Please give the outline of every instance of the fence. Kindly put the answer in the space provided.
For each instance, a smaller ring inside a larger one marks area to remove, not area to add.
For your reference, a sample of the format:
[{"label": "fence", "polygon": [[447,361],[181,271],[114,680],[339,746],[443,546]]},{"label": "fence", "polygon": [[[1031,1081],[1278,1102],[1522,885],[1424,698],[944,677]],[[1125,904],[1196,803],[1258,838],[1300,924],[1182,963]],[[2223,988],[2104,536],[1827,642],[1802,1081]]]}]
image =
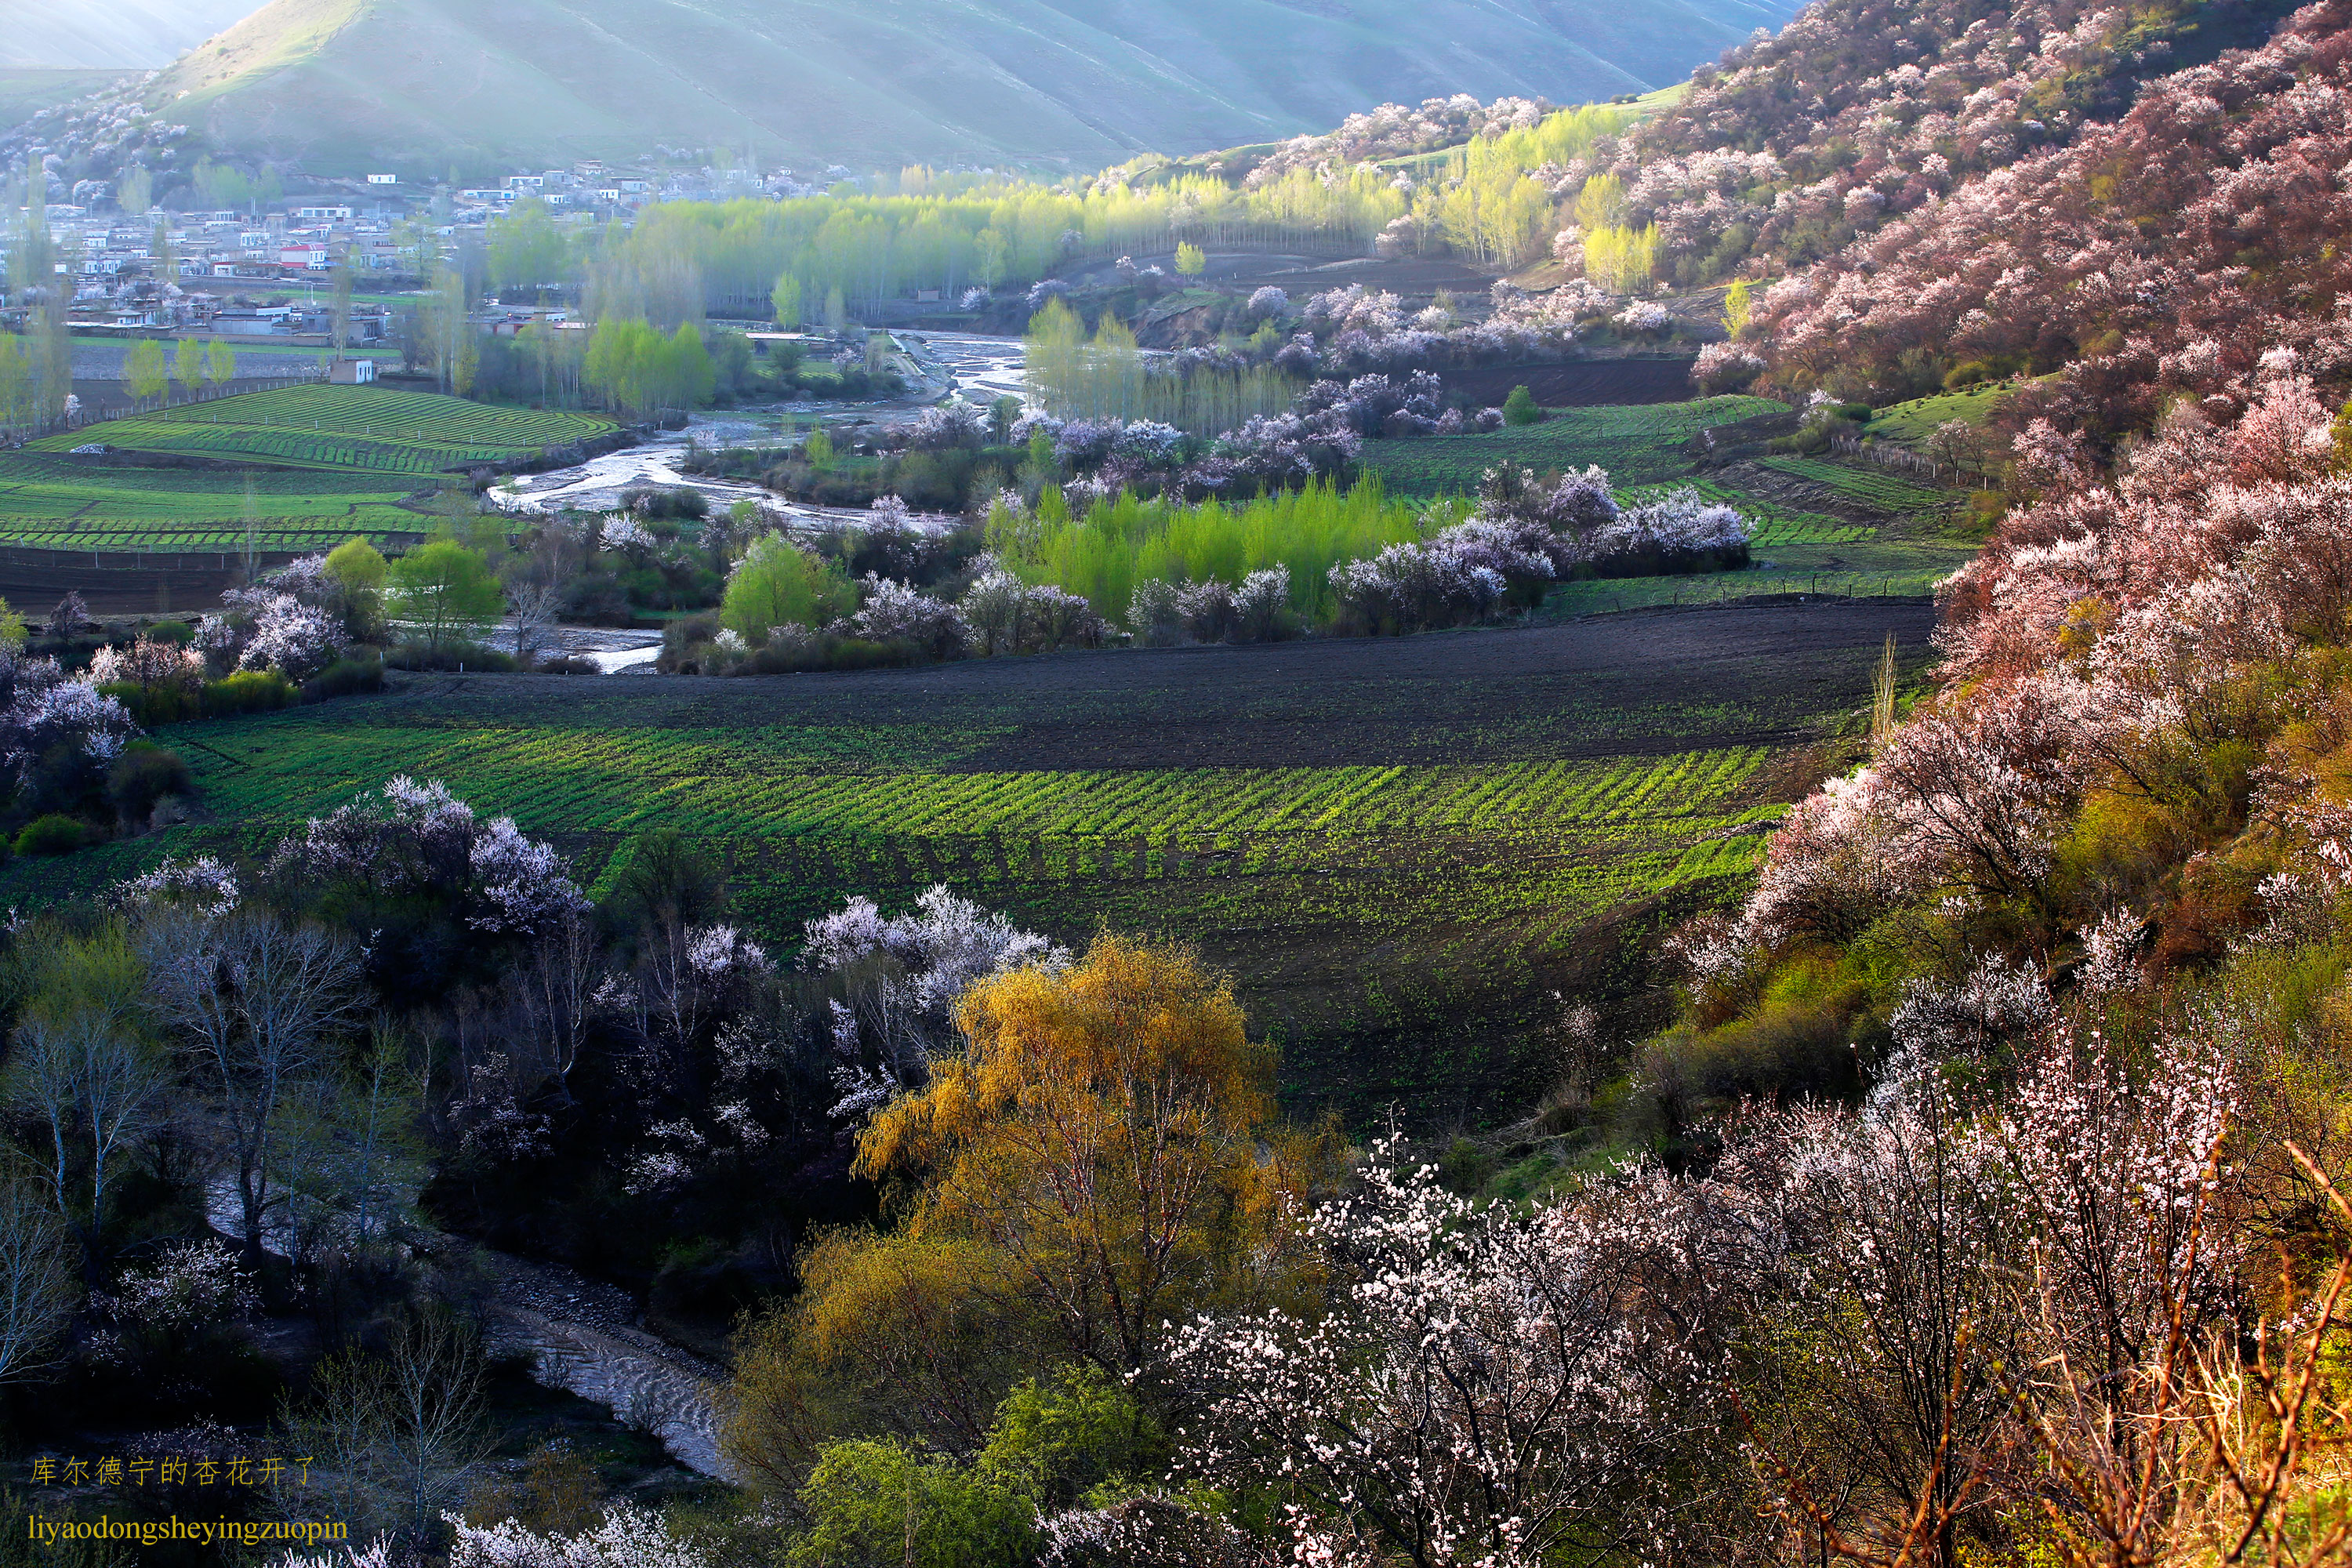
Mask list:
[{"label": "fence", "polygon": [[1980,461],[1971,464],[1960,461],[1944,462],[1909,447],[1842,434],[1832,436],[1832,448],[1837,455],[1855,458],[1890,471],[1926,479],[1931,485],[1959,485],[1964,474],[1973,476],[1976,488],[1986,488],[1989,471]]}]

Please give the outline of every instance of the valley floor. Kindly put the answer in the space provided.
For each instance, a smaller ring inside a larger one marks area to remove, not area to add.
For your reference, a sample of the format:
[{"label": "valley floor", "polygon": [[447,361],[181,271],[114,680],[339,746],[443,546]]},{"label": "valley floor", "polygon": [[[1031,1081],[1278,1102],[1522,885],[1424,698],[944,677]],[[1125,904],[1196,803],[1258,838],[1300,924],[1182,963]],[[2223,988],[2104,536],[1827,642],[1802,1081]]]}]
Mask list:
[{"label": "valley floor", "polygon": [[633,834],[668,827],[706,841],[730,862],[740,917],[764,942],[789,951],[805,921],[859,893],[898,910],[935,881],[1073,943],[1098,928],[1190,939],[1235,978],[1254,1022],[1283,1043],[1289,1098],[1363,1118],[1400,1102],[1426,1116],[1479,1121],[1543,1088],[1555,991],[1605,999],[1633,1023],[1655,1004],[1649,940],[1672,919],[1744,890],[1770,821],[1820,771],[1810,749],[1864,705],[1886,637],[1895,637],[1907,667],[1924,661],[1934,612],[1927,603],[1881,600],[1691,610],[1389,639],[1049,655],[893,671],[736,679],[600,680],[525,677],[409,677],[393,694],[164,731],[194,767],[213,822],[0,871],[0,903],[100,889],[171,854],[256,848],[398,773],[444,780],[466,800],[562,845],[599,893]]}]

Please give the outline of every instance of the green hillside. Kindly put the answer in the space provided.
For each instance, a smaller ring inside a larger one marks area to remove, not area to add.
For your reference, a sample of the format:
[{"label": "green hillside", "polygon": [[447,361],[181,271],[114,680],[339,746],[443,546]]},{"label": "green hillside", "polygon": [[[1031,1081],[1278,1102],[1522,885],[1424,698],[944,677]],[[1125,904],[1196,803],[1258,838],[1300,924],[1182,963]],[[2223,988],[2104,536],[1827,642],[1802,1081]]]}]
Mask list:
[{"label": "green hillside", "polygon": [[1345,6],[1293,0],[1119,0],[1085,5],[1070,0],[278,0],[192,53],[154,84],[154,101],[202,129],[215,144],[299,161],[315,173],[477,174],[578,156],[633,157],[659,145],[745,145],[766,165],[886,167],[909,161],[1058,161],[1090,168],[1144,151],[1187,153],[1324,129],[1369,104],[1464,92],[1584,100],[1665,84],[1794,8],[1780,0],[1650,0],[1628,8],[1586,0],[1354,0]]}]

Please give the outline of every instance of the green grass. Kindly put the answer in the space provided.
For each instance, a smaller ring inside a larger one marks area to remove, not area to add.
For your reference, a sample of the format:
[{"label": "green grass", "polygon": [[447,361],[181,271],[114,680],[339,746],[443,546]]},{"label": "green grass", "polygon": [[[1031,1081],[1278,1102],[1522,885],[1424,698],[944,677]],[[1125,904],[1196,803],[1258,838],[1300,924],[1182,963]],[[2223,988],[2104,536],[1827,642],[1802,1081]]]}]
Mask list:
[{"label": "green grass", "polygon": [[[1701,658],[1612,657],[1619,637],[1565,627],[1272,648],[1081,655],[881,675],[713,681],[501,678],[411,681],[397,694],[163,731],[194,768],[214,823],[0,870],[0,905],[100,889],[173,852],[255,850],[397,773],[443,780],[477,807],[556,840],[593,888],[630,834],[669,827],[700,841],[730,864],[741,920],[787,951],[805,921],[861,892],[898,910],[936,880],[1066,942],[1082,942],[1099,927],[1192,941],[1236,976],[1255,1024],[1284,1041],[1294,1096],[1362,1111],[1527,1084],[1548,1070],[1541,1033],[1559,990],[1636,1003],[1650,994],[1639,955],[1649,932],[1743,887],[1763,839],[1727,831],[1776,814],[1759,772],[1820,715],[1863,700],[1878,635],[1790,657],[1738,638]],[[1596,921],[1635,931],[1630,943],[1595,935]]]},{"label": "green grass", "polygon": [[242,458],[279,467],[420,477],[478,463],[493,463],[610,431],[611,422],[589,415],[498,407],[436,395],[365,386],[306,385],[242,395],[110,422],[30,444],[35,451],[62,452],[85,443],[101,443],[134,451],[216,458]]},{"label": "green grass", "polygon": [[1597,406],[1550,411],[1544,423],[1488,433],[1366,443],[1361,462],[1364,470],[1380,474],[1392,495],[1417,497],[1475,494],[1483,471],[1507,463],[1545,471],[1600,464],[1620,486],[1639,486],[1680,477],[1691,468],[1682,447],[1700,430],[1783,409],[1785,405],[1764,398],[1721,396],[1676,404]]},{"label": "green grass", "polygon": [[1911,447],[1924,447],[1927,437],[1941,426],[1957,419],[1979,428],[1984,426],[1999,399],[2015,389],[2008,383],[1994,383],[1893,405],[1876,411],[1864,427],[1865,435]]},{"label": "green grass", "polygon": [[1797,479],[1821,484],[1867,504],[1897,512],[1919,512],[1941,510],[1955,500],[1949,492],[1927,489],[1875,468],[1799,457],[1776,456],[1759,459],[1764,467]]}]

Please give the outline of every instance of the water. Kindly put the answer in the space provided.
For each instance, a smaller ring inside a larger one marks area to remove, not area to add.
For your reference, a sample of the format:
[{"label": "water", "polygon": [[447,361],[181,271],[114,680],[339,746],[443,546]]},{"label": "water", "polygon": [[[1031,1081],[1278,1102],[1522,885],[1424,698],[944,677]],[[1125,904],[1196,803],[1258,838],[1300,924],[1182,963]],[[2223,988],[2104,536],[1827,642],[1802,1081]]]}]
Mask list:
[{"label": "water", "polygon": [[845,426],[903,419],[952,390],[981,403],[1024,393],[1025,350],[1022,340],[947,332],[901,331],[893,334],[929,375],[916,397],[905,400],[793,402],[693,415],[686,430],[660,433],[649,441],[562,469],[524,477],[491,491],[492,500],[507,510],[535,516],[563,510],[601,511],[617,510],[623,491],[635,488],[692,489],[703,493],[716,510],[750,499],[782,527],[804,533],[836,529],[858,518],[856,510],[803,504],[756,484],[686,475],[677,468],[690,444],[709,449],[780,440],[787,423]]},{"label": "water", "polygon": [[[493,1355],[520,1354],[530,1361],[534,1381],[606,1406],[627,1426],[654,1435],[680,1464],[702,1476],[733,1479],[719,1447],[720,1368],[637,1327],[633,1303],[625,1291],[558,1267],[480,1248],[496,1283],[486,1310],[486,1347]],[[243,1229],[234,1180],[223,1177],[207,1188],[207,1218],[215,1231],[232,1238]],[[282,1226],[264,1226],[263,1246],[280,1257],[287,1255],[288,1238]],[[429,1233],[421,1242],[428,1249],[464,1243]]]}]

